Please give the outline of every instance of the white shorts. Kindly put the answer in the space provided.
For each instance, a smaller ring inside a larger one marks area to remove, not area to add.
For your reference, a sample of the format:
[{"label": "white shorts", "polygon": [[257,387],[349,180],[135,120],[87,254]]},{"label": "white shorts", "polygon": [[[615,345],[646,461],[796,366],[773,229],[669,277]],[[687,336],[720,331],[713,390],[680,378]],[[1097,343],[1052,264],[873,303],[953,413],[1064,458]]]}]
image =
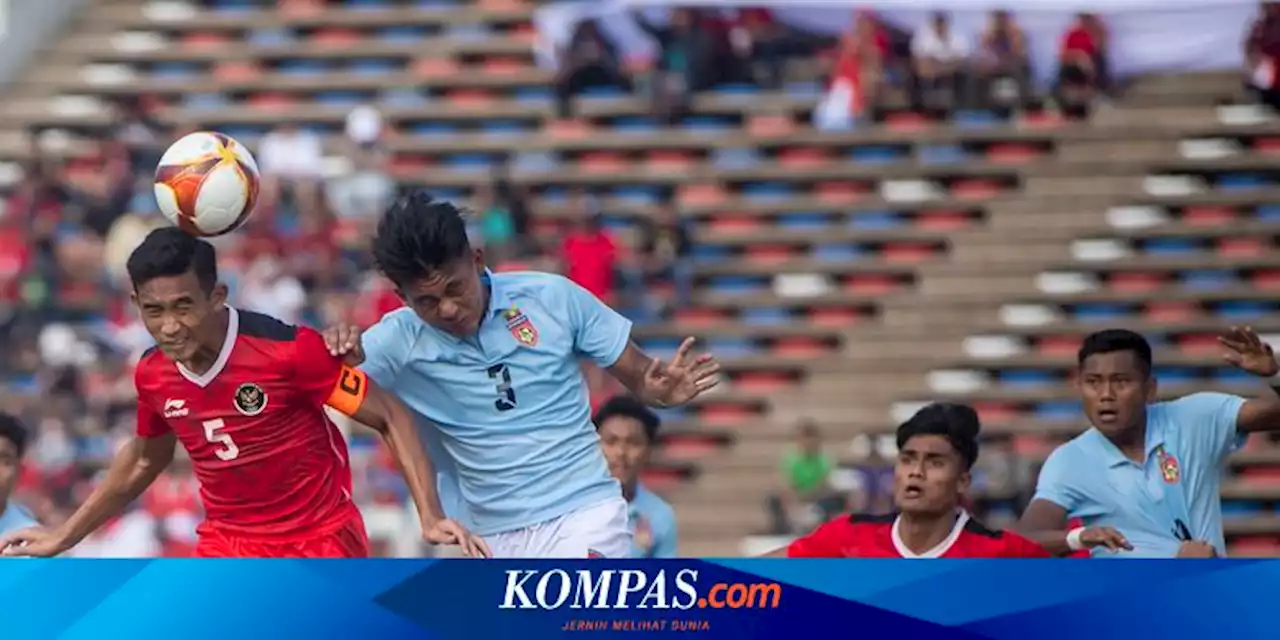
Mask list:
[{"label": "white shorts", "polygon": [[629,558],[632,550],[632,536],[628,521],[628,505],[624,498],[616,497],[581,508],[559,517],[528,527],[483,537],[495,558],[546,558],[581,559],[598,557],[607,558]]}]

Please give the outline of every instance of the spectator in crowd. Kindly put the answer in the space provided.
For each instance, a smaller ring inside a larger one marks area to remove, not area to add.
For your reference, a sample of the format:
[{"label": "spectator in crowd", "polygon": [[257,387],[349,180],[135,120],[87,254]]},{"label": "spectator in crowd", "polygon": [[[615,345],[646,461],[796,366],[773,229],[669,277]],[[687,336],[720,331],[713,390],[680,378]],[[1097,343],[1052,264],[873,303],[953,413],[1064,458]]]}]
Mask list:
[{"label": "spectator in crowd", "polygon": [[911,43],[912,60],[917,81],[913,101],[917,109],[944,111],[967,104],[968,64],[972,46],[963,35],[953,28],[946,13],[938,12],[932,16],[929,24],[916,32]]},{"label": "spectator in crowd", "polygon": [[734,56],[748,72],[747,79],[766,89],[775,90],[782,88],[785,68],[790,60],[815,54],[817,36],[799,34],[778,21],[770,9],[757,7],[740,9],[731,24],[729,36]]},{"label": "spectator in crowd", "polygon": [[0,412],[0,534],[9,532],[36,525],[36,521],[26,509],[11,499],[19,477],[22,459],[27,447],[28,435],[25,428],[14,415]]},{"label": "spectator in crowd", "polygon": [[654,25],[639,13],[635,14],[636,24],[658,41],[660,51],[652,86],[655,115],[667,122],[674,122],[686,112],[692,93],[708,88],[713,71],[714,43],[709,33],[700,27],[698,14],[694,10],[686,8],[676,8],[671,11],[669,24],[665,27]]},{"label": "spectator in crowd", "polygon": [[505,210],[510,218],[513,236],[515,257],[524,257],[536,248],[531,228],[532,216],[529,206],[526,188],[512,183],[510,179],[508,165],[502,164],[495,170],[491,186],[494,202]]},{"label": "spectator in crowd", "polygon": [[132,96],[120,99],[115,108],[115,120],[109,133],[111,138],[121,142],[127,151],[131,169],[136,175],[145,176],[150,175],[158,164],[164,147],[164,141],[169,133],[168,128],[156,120],[147,107],[147,102],[141,97]]},{"label": "spectator in crowd", "polygon": [[569,42],[558,53],[558,72],[555,82],[555,90],[558,117],[567,118],[572,115],[572,98],[585,89],[599,87],[615,87],[625,91],[630,91],[630,82],[623,72],[621,60],[616,48],[603,33],[597,21],[589,18],[577,25]]},{"label": "spectator in crowd", "polygon": [[629,519],[633,537],[633,556],[644,558],[668,558],[676,556],[677,536],[675,513],[669,504],[644,486],[640,478],[647,465],[659,431],[660,419],[643,403],[628,395],[618,395],[609,399],[596,411],[593,421],[599,434],[602,448],[611,473],[621,484],[624,498],[629,502]]},{"label": "spectator in crowd", "polygon": [[500,264],[515,256],[517,240],[513,216],[503,200],[498,197],[492,185],[480,188],[477,197],[480,232],[483,238],[485,252],[493,264]]},{"label": "spectator in crowd", "polygon": [[1079,119],[1087,117],[1092,103],[1109,89],[1110,77],[1108,69],[1108,34],[1101,20],[1094,14],[1081,12],[1069,29],[1064,34],[1059,55],[1059,69],[1055,92],[1055,97],[1064,115],[1070,118]]},{"label": "spectator in crowd", "polygon": [[1029,96],[1031,83],[1030,66],[1024,33],[1009,12],[1004,9],[991,12],[989,24],[982,34],[975,62],[977,77],[981,88],[979,94],[983,101],[1004,111],[1010,111],[1011,107],[1024,105]]},{"label": "spectator in crowd", "polygon": [[264,136],[260,143],[257,157],[262,175],[259,206],[272,209],[280,204],[285,193],[291,195],[299,213],[306,215],[316,215],[319,210],[320,187],[323,173],[323,146],[319,137],[291,122],[281,126]]},{"label": "spectator in crowd", "polygon": [[1261,3],[1260,14],[1251,25],[1245,41],[1245,54],[1247,78],[1246,86],[1260,102],[1276,110],[1280,110],[1280,67],[1280,2],[1269,1]]},{"label": "spectator in crowd", "polygon": [[795,446],[784,455],[781,464],[783,483],[782,493],[768,498],[766,505],[772,521],[775,534],[791,534],[798,528],[805,529],[833,516],[844,508],[844,498],[832,490],[830,478],[834,468],[834,461],[823,451],[821,431],[815,423],[807,421],[800,424],[797,430]]},{"label": "spectator in crowd", "polygon": [[832,66],[826,94],[814,112],[813,125],[823,131],[845,130],[853,127],[863,118],[869,108],[877,103],[885,75],[885,65],[890,53],[890,42],[887,33],[872,14],[858,11],[851,29],[845,32],[838,42]]},{"label": "spectator in crowd", "polygon": [[263,255],[255,259],[245,274],[238,296],[241,308],[269,315],[291,324],[300,324],[302,317],[302,313],[307,301],[307,294],[299,281],[286,271],[277,256]]},{"label": "spectator in crowd", "polygon": [[629,297],[640,303],[647,312],[651,306],[647,300],[648,282],[656,281],[671,282],[675,287],[675,306],[682,308],[690,303],[692,295],[693,273],[690,261],[691,233],[688,223],[679,216],[674,200],[667,200],[658,209],[654,217],[641,218],[639,223],[640,231],[639,245],[632,264],[626,271]]},{"label": "spectator in crowd", "polygon": [[585,191],[578,189],[571,198],[570,213],[570,228],[563,241],[560,253],[564,272],[568,277],[603,301],[609,303],[613,300],[615,277],[620,256],[619,248],[611,234],[603,226],[603,215]]}]

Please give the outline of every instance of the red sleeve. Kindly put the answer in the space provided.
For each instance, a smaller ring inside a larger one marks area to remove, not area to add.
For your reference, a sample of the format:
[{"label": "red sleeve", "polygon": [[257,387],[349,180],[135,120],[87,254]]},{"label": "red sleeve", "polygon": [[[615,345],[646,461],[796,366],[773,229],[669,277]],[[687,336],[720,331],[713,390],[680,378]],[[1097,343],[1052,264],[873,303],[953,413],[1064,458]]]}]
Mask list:
[{"label": "red sleeve", "polygon": [[846,515],[842,517],[828,521],[809,534],[793,541],[787,548],[787,558],[835,558],[844,557],[843,549],[847,546],[852,535],[852,525]]},{"label": "red sleeve", "polygon": [[1004,543],[1002,558],[1048,558],[1053,557],[1042,545],[1006,529],[1001,536]]},{"label": "red sleeve", "polygon": [[135,389],[138,395],[136,418],[136,434],[140,437],[147,438],[165,435],[171,431],[171,427],[163,417],[150,403],[143,390],[142,380],[145,369],[144,362],[139,363],[135,370]]},{"label": "red sleeve", "polygon": [[361,406],[367,392],[368,380],[363,372],[343,364],[340,358],[330,354],[320,334],[310,328],[299,327],[294,341],[295,353],[295,384],[315,405],[327,405],[346,415],[353,415]]}]

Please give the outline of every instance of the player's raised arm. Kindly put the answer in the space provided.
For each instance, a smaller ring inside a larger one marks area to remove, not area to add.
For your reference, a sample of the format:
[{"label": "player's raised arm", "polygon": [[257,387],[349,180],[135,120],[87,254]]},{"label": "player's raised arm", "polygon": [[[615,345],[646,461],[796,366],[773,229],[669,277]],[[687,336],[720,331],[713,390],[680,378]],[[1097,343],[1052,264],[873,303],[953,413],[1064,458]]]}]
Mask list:
[{"label": "player's raised arm", "polygon": [[148,433],[148,425],[162,424],[160,416],[144,415],[152,413],[150,409],[140,404],[139,411],[139,434],[124,445],[114,458],[105,479],[67,521],[58,528],[50,530],[37,528],[21,530],[0,538],[0,547],[5,555],[49,557],[63,553],[118,514],[145,491],[173,459],[176,443],[175,435],[166,428]]},{"label": "player's raised arm", "polygon": [[435,481],[436,475],[420,439],[413,418],[398,400],[380,387],[364,372],[341,363],[320,335],[309,329],[299,329],[297,342],[299,374],[317,401],[333,408],[378,432],[391,451],[404,476],[419,515],[425,540],[433,544],[458,544],[467,556],[489,556],[489,551],[484,542],[456,522],[447,518],[441,505]]}]

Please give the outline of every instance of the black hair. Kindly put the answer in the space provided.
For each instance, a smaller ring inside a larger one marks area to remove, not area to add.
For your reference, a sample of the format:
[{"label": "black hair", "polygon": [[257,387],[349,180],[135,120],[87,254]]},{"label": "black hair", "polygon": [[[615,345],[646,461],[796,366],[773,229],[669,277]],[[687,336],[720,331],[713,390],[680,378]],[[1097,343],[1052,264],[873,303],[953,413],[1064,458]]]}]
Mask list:
[{"label": "black hair", "polygon": [[190,235],[176,227],[163,227],[152,231],[132,253],[127,261],[126,268],[135,290],[156,278],[178,276],[190,272],[194,273],[203,291],[207,294],[212,293],[218,278],[215,248],[208,242]]},{"label": "black hair", "polygon": [[19,419],[13,415],[5,412],[0,412],[0,439],[5,439],[10,441],[14,446],[19,457],[22,457],[25,453],[28,445],[29,433]]},{"label": "black hair", "polygon": [[1138,333],[1123,329],[1107,329],[1090,334],[1084,340],[1078,352],[1077,364],[1082,367],[1087,359],[1093,355],[1128,351],[1132,352],[1144,376],[1149,375],[1152,369],[1153,361],[1152,349],[1148,341]]},{"label": "black hair", "polygon": [[924,407],[903,424],[898,427],[896,439],[898,448],[902,449],[911,438],[920,435],[936,435],[946,437],[952,446],[965,462],[966,468],[971,468],[977,459],[979,450],[977,439],[980,431],[980,422],[976,411],[968,405],[952,403],[935,403]]},{"label": "black hair", "polygon": [[399,199],[388,208],[379,221],[372,245],[373,258],[378,269],[398,287],[425,277],[469,253],[471,248],[462,211],[452,203],[434,199],[428,193],[418,191]]},{"label": "black hair", "polygon": [[608,419],[615,417],[623,417],[635,420],[641,424],[644,430],[647,440],[652,443],[656,440],[661,421],[659,417],[647,406],[636,398],[624,394],[612,397],[600,407],[592,419],[598,431]]}]

